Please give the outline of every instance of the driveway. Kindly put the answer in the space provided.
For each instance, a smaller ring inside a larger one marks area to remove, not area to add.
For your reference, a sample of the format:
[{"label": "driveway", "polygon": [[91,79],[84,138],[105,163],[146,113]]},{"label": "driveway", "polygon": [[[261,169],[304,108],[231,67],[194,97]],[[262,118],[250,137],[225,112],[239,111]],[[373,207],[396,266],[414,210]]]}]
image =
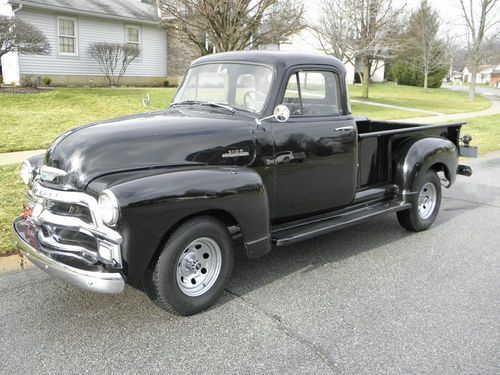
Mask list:
[{"label": "driveway", "polygon": [[340,232],[296,245],[277,249],[263,259],[249,260],[239,254],[233,278],[221,300],[210,310],[189,318],[172,316],[154,307],[142,293],[128,287],[123,295],[113,296],[91,294],[63,284],[38,270],[0,274],[0,372],[7,374],[113,373],[146,374],[330,374],[418,373],[435,374],[498,374],[500,359],[500,230],[500,154],[474,161],[474,174],[472,178],[459,177],[455,188],[446,191],[441,211],[434,226],[426,232],[408,233],[399,226],[394,215],[383,216]]}]

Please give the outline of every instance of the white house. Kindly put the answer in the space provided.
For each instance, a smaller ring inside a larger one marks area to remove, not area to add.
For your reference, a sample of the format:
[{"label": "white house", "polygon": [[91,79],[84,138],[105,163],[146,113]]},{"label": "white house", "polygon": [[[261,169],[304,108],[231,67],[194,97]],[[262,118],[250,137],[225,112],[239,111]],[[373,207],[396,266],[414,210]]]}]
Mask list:
[{"label": "white house", "polygon": [[53,84],[66,84],[83,85],[104,83],[104,78],[96,61],[91,58],[88,52],[89,45],[96,42],[131,43],[139,46],[142,52],[140,57],[131,64],[121,82],[125,84],[135,84],[140,85],[156,83],[160,85],[167,75],[167,39],[165,30],[160,27],[156,0],[0,0],[0,14],[13,15],[38,27],[47,38],[50,44],[50,53],[46,55],[33,55],[10,53],[2,56],[1,63],[4,82],[18,84],[22,76],[48,77],[52,79]]},{"label": "white house", "polygon": [[[490,82],[491,74],[496,70],[500,69],[500,65],[479,65],[478,70],[476,76],[476,83],[484,84],[488,84]],[[470,83],[472,76],[472,68],[469,66],[465,66],[462,72],[462,79],[464,83]]]}]

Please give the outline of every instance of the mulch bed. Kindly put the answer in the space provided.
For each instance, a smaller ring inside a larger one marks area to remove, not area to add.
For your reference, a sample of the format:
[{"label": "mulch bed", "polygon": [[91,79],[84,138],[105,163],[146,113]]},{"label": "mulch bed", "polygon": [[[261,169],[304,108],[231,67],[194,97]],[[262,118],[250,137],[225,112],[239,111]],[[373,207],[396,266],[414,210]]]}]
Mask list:
[{"label": "mulch bed", "polygon": [[1,86],[0,89],[0,94],[34,94],[48,91],[54,89],[50,87],[39,88],[12,86]]}]

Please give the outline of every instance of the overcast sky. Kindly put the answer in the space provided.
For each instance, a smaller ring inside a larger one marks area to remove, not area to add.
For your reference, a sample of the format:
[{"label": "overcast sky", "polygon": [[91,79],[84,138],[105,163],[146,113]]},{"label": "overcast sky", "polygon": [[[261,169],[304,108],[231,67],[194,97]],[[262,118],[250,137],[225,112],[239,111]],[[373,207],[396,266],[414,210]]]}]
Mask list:
[{"label": "overcast sky", "polygon": [[[437,11],[442,21],[442,25],[443,31],[450,30],[457,39],[463,39],[465,35],[465,30],[461,14],[461,9],[459,4],[459,0],[428,0],[430,5]],[[322,0],[303,0],[307,4],[306,8],[311,18],[316,19],[319,17],[319,11]],[[410,11],[418,7],[420,0],[393,0],[394,6],[405,6]],[[474,0],[474,1],[479,7],[479,0]]]}]

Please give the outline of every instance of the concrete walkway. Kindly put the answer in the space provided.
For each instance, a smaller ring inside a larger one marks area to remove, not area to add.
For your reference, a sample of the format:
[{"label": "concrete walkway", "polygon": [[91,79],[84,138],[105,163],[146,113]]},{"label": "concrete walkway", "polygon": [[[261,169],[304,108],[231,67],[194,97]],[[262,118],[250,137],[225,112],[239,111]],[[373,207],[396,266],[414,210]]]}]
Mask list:
[{"label": "concrete walkway", "polygon": [[46,152],[45,148],[40,150],[35,150],[15,152],[5,153],[0,153],[0,166],[11,164],[20,163],[24,161],[26,159],[32,156],[44,153]]},{"label": "concrete walkway", "polygon": [[500,100],[492,100],[492,105],[487,109],[480,111],[464,113],[448,114],[443,114],[435,116],[414,118],[409,119],[393,120],[392,121],[408,123],[424,123],[428,124],[445,123],[450,121],[466,119],[483,116],[495,115],[500,114]]}]

